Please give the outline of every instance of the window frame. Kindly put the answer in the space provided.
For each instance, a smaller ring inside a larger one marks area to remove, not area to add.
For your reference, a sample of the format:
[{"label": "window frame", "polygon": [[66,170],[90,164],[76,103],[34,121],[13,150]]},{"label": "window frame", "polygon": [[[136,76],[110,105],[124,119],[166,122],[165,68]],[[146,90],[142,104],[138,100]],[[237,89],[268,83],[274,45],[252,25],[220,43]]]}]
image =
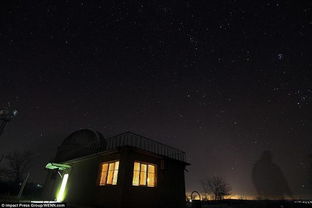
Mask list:
[{"label": "window frame", "polygon": [[[158,186],[158,165],[154,163],[140,161],[135,160],[132,164],[132,179],[131,183],[132,187],[141,187],[154,188]],[[148,186],[148,181],[149,169],[148,167],[149,165],[154,166],[155,171],[154,172],[154,186]],[[135,163],[139,163],[139,167],[138,178],[138,185],[134,185],[133,183],[134,177],[134,173]],[[145,180],[145,185],[140,185],[141,175],[141,168],[142,164],[145,165],[146,165]]]},{"label": "window frame", "polygon": [[[118,185],[118,181],[120,166],[120,160],[113,160],[109,161],[105,161],[100,163],[99,167],[99,171],[97,183],[97,186],[101,187],[110,186],[116,186]],[[112,164],[114,164],[112,179],[111,178],[112,182],[111,184],[108,184],[109,166],[110,164],[114,163]],[[105,184],[101,184],[102,175],[103,169],[102,171],[104,163],[105,164],[107,164],[107,172],[105,178]],[[114,180],[115,172],[116,171],[115,166],[116,162],[118,162],[118,167],[116,177],[116,184],[114,184]]]}]

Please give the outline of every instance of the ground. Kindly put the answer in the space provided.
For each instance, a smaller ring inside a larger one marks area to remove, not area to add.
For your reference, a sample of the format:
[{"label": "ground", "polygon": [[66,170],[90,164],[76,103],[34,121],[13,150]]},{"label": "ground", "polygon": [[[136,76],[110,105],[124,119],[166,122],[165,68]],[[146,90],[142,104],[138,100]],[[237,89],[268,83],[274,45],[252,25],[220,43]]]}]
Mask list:
[{"label": "ground", "polygon": [[[202,208],[305,208],[312,207],[312,200],[305,200],[299,201],[301,200],[293,201],[288,201],[258,200],[225,200],[221,201],[212,201],[202,202],[201,205]],[[187,207],[191,207],[193,206],[189,203]]]}]

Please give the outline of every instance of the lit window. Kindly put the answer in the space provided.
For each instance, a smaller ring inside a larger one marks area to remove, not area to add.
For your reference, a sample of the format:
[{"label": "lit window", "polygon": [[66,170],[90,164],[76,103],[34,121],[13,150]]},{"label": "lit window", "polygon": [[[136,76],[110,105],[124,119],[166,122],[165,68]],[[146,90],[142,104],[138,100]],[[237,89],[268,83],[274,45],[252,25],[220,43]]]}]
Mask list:
[{"label": "lit window", "polygon": [[101,168],[100,186],[109,185],[116,185],[117,183],[118,173],[119,165],[119,161],[115,161],[113,162],[108,162],[102,163]]},{"label": "lit window", "polygon": [[156,185],[156,165],[139,162],[134,162],[133,177],[132,185],[135,186],[140,186],[155,187]]}]

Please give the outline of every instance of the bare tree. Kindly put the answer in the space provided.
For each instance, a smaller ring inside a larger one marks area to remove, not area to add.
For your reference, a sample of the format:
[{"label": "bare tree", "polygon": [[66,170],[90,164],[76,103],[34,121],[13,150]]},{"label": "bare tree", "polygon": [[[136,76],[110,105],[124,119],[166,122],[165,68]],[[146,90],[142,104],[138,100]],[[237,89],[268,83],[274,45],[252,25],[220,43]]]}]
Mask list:
[{"label": "bare tree", "polygon": [[214,200],[220,200],[224,199],[225,196],[230,195],[231,188],[230,185],[221,177],[213,176],[205,180],[202,180],[201,183],[203,189],[207,197],[208,194],[213,194],[214,198]]},{"label": "bare tree", "polygon": [[[6,170],[0,166],[0,181],[3,176],[4,174],[5,176]],[[1,162],[2,162],[4,158],[4,154],[3,153],[0,157],[0,164],[1,166]]]},{"label": "bare tree", "polygon": [[0,154],[0,164],[1,162],[4,158],[4,157],[3,153],[1,156]]},{"label": "bare tree", "polygon": [[31,162],[34,156],[32,152],[28,151],[23,151],[25,152],[13,152],[6,155],[5,158],[7,161],[7,171],[6,171],[9,178],[11,178],[16,182],[18,183],[22,181],[25,174],[26,174],[30,167]]}]

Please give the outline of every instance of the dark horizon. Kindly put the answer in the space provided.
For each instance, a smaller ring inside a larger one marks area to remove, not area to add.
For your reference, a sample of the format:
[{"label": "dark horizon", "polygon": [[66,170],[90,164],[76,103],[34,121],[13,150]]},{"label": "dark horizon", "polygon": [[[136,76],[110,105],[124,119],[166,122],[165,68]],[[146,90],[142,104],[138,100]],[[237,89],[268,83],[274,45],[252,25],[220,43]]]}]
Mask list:
[{"label": "dark horizon", "polygon": [[35,0],[31,3],[19,1],[1,1],[0,60],[0,109],[9,103],[20,112],[15,119],[8,124],[0,138],[0,153],[29,150],[38,154],[31,170],[31,180],[42,183],[45,175],[44,166],[55,154],[57,146],[72,132],[82,128],[89,128],[100,131],[106,138],[128,130],[186,151],[190,165],[186,174],[186,191],[202,191],[200,180],[214,175],[223,177],[232,187],[234,195],[257,195],[252,179],[252,169],[265,150],[272,151],[272,161],[279,166],[294,196],[311,198],[312,189],[310,169],[312,114],[312,67],[311,56],[312,32],[312,5],[310,1],[285,1],[271,0],[252,2],[231,0],[195,1],[100,1],[92,2],[71,0],[56,2]]}]

